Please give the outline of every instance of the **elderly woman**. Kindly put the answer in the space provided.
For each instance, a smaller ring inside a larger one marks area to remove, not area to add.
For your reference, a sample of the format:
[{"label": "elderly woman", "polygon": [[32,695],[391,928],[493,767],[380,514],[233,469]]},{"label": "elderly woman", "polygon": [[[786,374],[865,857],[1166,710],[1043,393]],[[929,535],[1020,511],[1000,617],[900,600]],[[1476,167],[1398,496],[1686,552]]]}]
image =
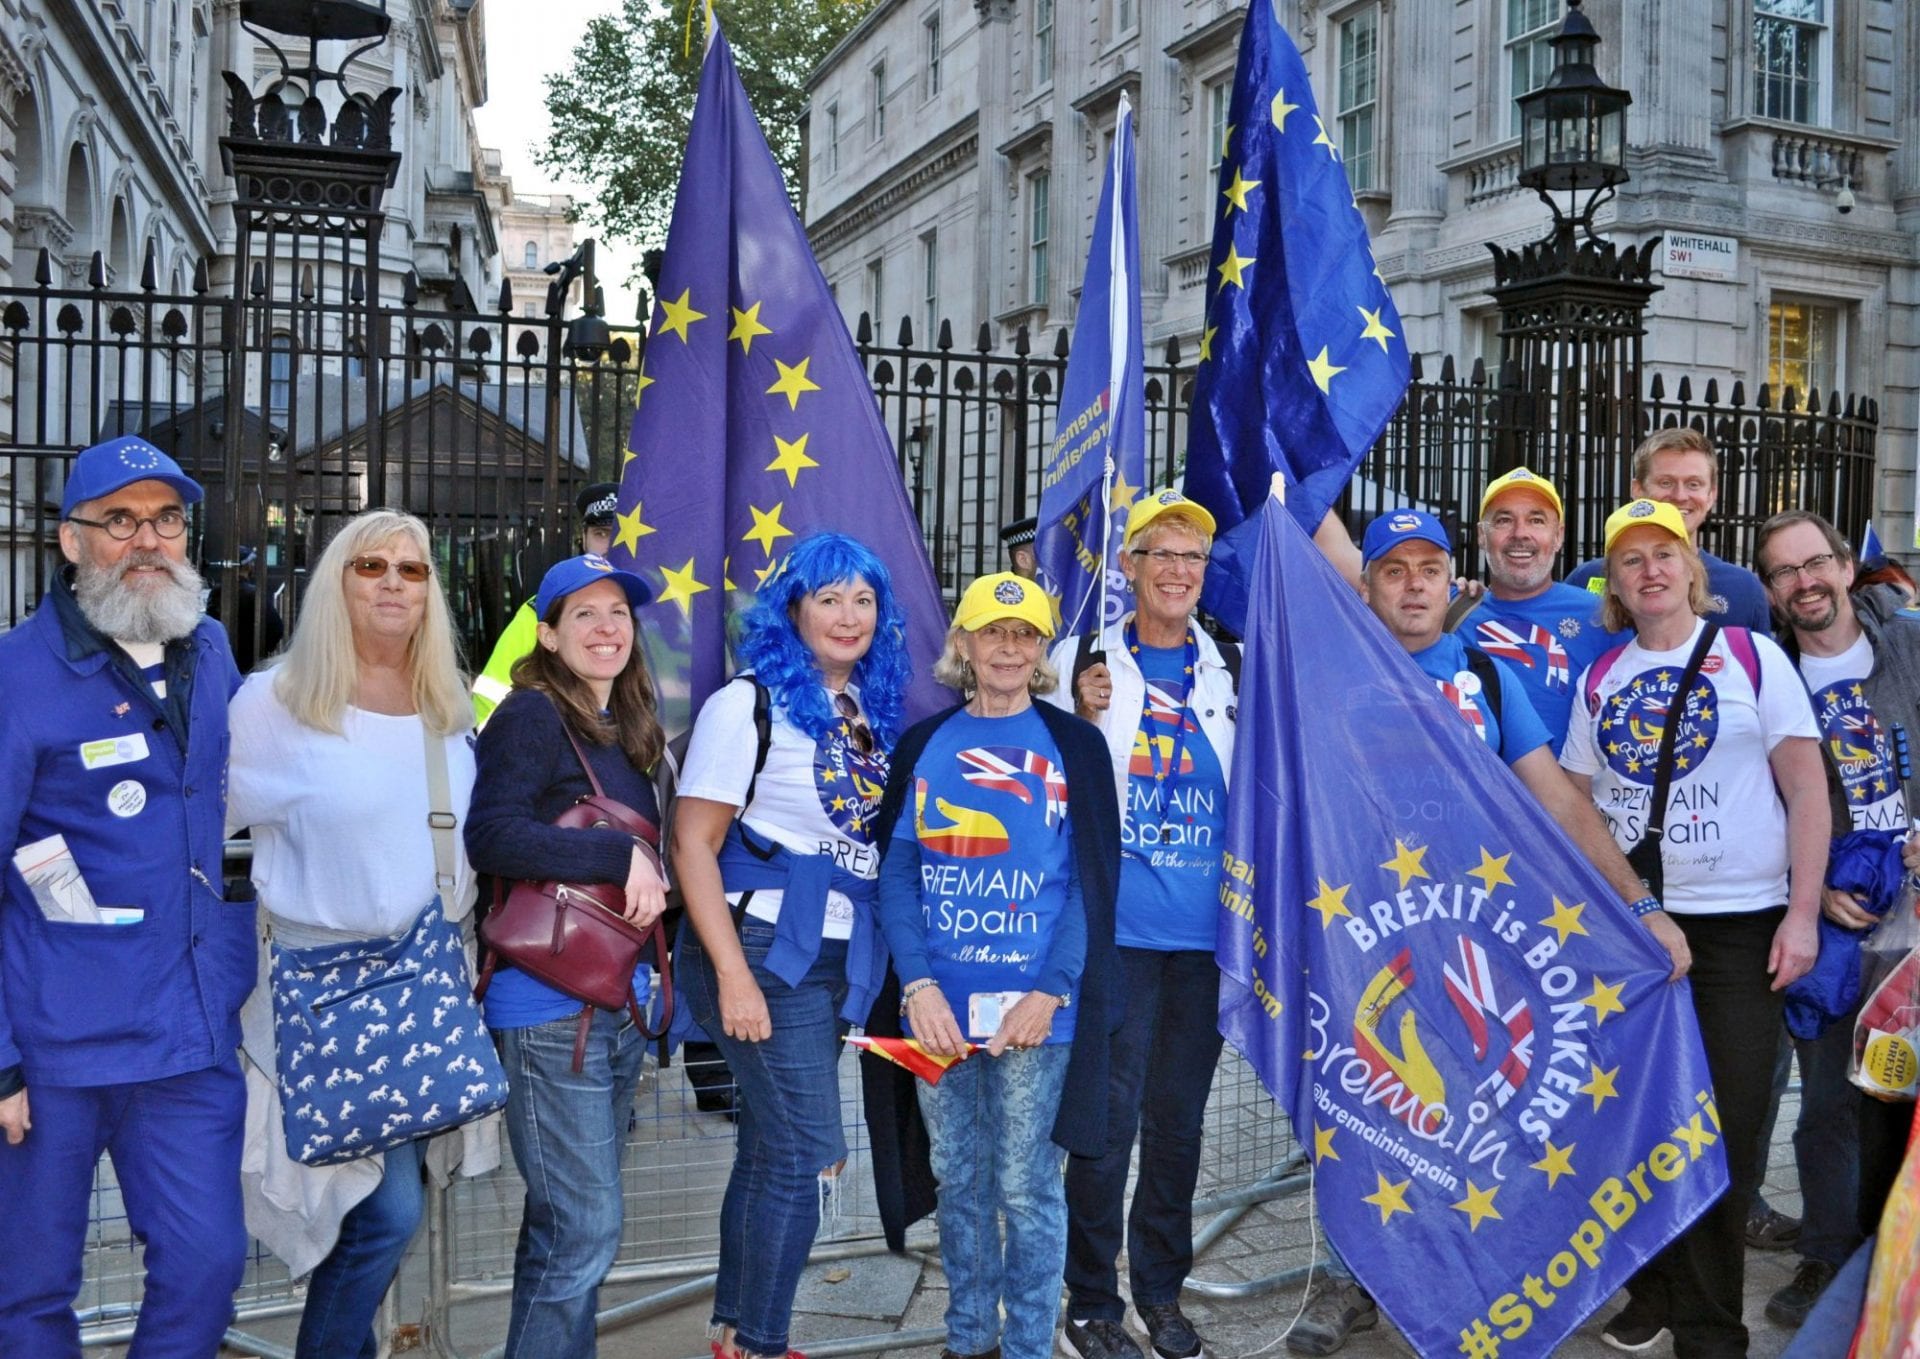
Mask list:
[{"label": "elderly woman", "polygon": [[[595,554],[567,558],[545,573],[535,601],[536,645],[512,667],[513,690],[493,713],[478,742],[478,774],[465,836],[475,868],[504,879],[612,883],[623,891],[626,919],[644,929],[665,907],[657,860],[622,829],[556,827],[553,818],[598,789],[656,826],[672,784],[651,681],[636,635],[634,611],[651,597],[646,583]],[[512,966],[494,975],[485,996],[486,1025],[499,1036],[509,1080],[508,1133],[526,1189],[505,1350],[508,1359],[587,1358],[595,1354],[598,1289],[620,1246],[623,1212],[620,1171],[630,1109],[648,1043],[627,1012],[596,1009]],[[650,984],[644,962],[633,976],[633,995],[644,1003]]]},{"label": "elderly woman", "polygon": [[[291,643],[279,663],[250,677],[232,703],[228,825],[253,829],[253,880],[278,948],[300,949],[405,935],[429,909],[461,921],[473,907],[476,886],[455,834],[439,849],[428,829],[436,764],[444,769],[453,818],[464,821],[474,780],[470,706],[426,527],[407,513],[375,509],[345,524],[316,562]],[[318,1170],[286,1163],[270,1148],[281,1140],[278,1111],[256,1097],[249,1114],[271,1124],[249,1134],[249,1224],[299,1273],[317,1254],[296,1343],[299,1359],[371,1359],[377,1348],[373,1320],[420,1220],[425,1139],[399,1143],[380,1155]],[[437,883],[436,855],[450,857],[454,882],[443,891]],[[257,1022],[249,1025],[248,1056],[258,1059]],[[350,1051],[329,1059],[350,1067]]]},{"label": "elderly woman", "polygon": [[[1235,729],[1237,649],[1225,651],[1194,623],[1216,522],[1206,510],[1172,489],[1136,500],[1127,520],[1121,565],[1135,595],[1135,610],[1104,629],[1090,655],[1091,638],[1071,637],[1053,649],[1053,664],[1075,678],[1072,694],[1054,697],[1100,727],[1121,809],[1121,864],[1116,919],[1126,1018],[1112,1041],[1111,1144],[1068,1163],[1068,1306],[1064,1342],[1079,1359],[1125,1359],[1140,1353],[1124,1329],[1117,1265],[1125,1231],[1132,1302],[1157,1354],[1171,1359],[1200,1354],[1201,1341],[1177,1303],[1193,1261],[1192,1204],[1200,1163],[1203,1118],[1222,1045],[1216,1021],[1219,975],[1214,956],[1220,853]],[[1130,1215],[1124,1198],[1136,1134],[1140,1142],[1139,1171]]]},{"label": "elderly woman", "polygon": [[1746,1353],[1747,1333],[1741,1320],[1747,1207],[1763,1173],[1756,1135],[1768,1109],[1775,1044],[1782,1022],[1782,990],[1812,966],[1831,815],[1808,692],[1773,641],[1739,628],[1714,629],[1701,618],[1708,601],[1707,572],[1678,509],[1642,498],[1613,513],[1605,527],[1607,593],[1601,621],[1609,630],[1634,630],[1634,640],[1594,662],[1583,676],[1562,764],[1596,803],[1622,851],[1631,851],[1647,832],[1660,762],[1670,762],[1670,790],[1660,842],[1660,901],[1685,933],[1692,954],[1691,987],[1731,1176],[1729,1193],[1628,1283],[1629,1303],[1604,1328],[1616,1348],[1643,1349],[1670,1328],[1678,1356]]},{"label": "elderly woman", "polygon": [[917,1089],[937,1179],[941,1254],[950,1294],[946,1316],[948,1353],[1040,1359],[1050,1351],[1066,1252],[1067,1213],[1062,1176],[1063,1152],[1104,1150],[1113,957],[1113,895],[1118,856],[1118,815],[1108,761],[1098,733],[1083,721],[1031,700],[1058,684],[1042,649],[1053,628],[1051,605],[1039,587],[1010,572],[980,578],[963,594],[936,677],[967,694],[966,705],[919,723],[901,739],[881,816],[885,847],[879,911],[901,987],[904,1030],[937,1057],[960,1057],[978,1044],[984,1052],[949,1069],[939,1083]]},{"label": "elderly woman", "polygon": [[841,534],[818,534],[798,542],[759,588],[736,651],[745,673],[708,698],[694,726],[674,810],[672,866],[687,907],[674,964],[686,1011],[720,1047],[740,1091],[735,1161],[723,1202],[711,1338],[716,1356],[786,1356],[793,1299],[828,1191],[846,1158],[837,1072],[845,1025],[864,1020],[884,975],[884,948],[873,909],[879,857],[872,834],[909,675],[902,617],[886,568],[863,544]]}]

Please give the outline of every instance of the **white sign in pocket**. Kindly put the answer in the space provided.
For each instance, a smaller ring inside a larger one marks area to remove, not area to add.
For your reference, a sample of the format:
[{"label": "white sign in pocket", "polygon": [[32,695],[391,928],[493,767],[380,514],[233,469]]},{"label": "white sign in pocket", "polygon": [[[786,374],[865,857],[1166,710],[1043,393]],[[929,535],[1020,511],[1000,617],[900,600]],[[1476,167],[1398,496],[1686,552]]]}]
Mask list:
[{"label": "white sign in pocket", "polygon": [[130,818],[140,814],[147,802],[147,790],[141,782],[128,778],[116,784],[108,793],[107,802],[108,809],[117,817]]}]

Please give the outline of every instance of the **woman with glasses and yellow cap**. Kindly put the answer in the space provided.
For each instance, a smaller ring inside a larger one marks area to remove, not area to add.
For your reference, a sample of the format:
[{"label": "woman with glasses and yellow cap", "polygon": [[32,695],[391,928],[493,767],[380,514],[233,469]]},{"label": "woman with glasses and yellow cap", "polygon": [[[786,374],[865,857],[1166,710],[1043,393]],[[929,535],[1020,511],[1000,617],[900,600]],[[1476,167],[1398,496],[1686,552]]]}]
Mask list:
[{"label": "woman with glasses and yellow cap", "polygon": [[1119,863],[1118,813],[1105,744],[1090,723],[1033,699],[1059,683],[1044,651],[1054,616],[1044,591],[1016,574],[1002,573],[978,579],[963,595],[935,676],[968,696],[965,704],[915,725],[898,744],[876,834],[884,848],[878,909],[899,981],[904,1031],[937,1059],[967,1058],[916,1091],[931,1143],[943,1264],[948,1282],[947,1350],[950,1355],[1040,1359],[1050,1351],[1066,1253],[1065,1155],[1106,1149],[1107,1050],[1115,1001],[1114,895]]},{"label": "woman with glasses and yellow cap", "polygon": [[1788,659],[1770,639],[1741,628],[1709,624],[1707,571],[1678,508],[1642,498],[1613,513],[1605,526],[1606,593],[1601,620],[1609,630],[1634,630],[1634,639],[1595,660],[1581,678],[1562,764],[1600,809],[1617,843],[1650,884],[1635,912],[1669,911],[1689,941],[1691,997],[1712,1076],[1712,1109],[1732,1178],[1729,1191],[1683,1235],[1629,1281],[1629,1303],[1604,1329],[1610,1345],[1631,1351],[1650,1347],[1670,1329],[1677,1356],[1746,1353],[1747,1333],[1741,1319],[1747,1210],[1763,1172],[1757,1136],[1767,1112],[1784,989],[1812,966],[1831,819],[1815,721],[1806,690]]}]

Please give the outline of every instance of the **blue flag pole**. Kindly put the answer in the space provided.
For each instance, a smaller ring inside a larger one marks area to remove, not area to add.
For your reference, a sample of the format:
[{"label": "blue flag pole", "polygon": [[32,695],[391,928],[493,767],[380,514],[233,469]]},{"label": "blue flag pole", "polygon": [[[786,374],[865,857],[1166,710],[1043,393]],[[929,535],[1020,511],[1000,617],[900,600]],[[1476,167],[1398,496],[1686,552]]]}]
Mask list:
[{"label": "blue flag pole", "polygon": [[1121,615],[1129,594],[1118,566],[1119,530],[1145,479],[1144,362],[1139,300],[1138,217],[1132,107],[1123,94],[1087,261],[1054,438],[1043,457],[1036,548],[1042,585],[1059,600],[1062,635],[1094,634]]}]

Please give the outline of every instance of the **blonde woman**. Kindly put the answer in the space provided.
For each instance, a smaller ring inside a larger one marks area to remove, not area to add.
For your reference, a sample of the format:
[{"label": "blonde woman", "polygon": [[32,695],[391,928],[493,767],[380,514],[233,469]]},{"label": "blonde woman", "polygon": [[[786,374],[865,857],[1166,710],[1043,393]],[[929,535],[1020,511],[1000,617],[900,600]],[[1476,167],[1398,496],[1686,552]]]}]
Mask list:
[{"label": "blonde woman", "polygon": [[[295,949],[403,934],[434,904],[456,921],[471,911],[475,886],[455,826],[453,886],[440,891],[429,824],[428,741],[443,747],[453,815],[464,823],[476,771],[469,733],[473,716],[427,529],[417,518],[400,512],[375,509],[352,519],[329,544],[314,568],[291,643],[279,663],[250,677],[231,705],[230,826],[252,828],[253,877],[276,944]],[[254,1100],[246,1167],[265,1167],[250,1184],[249,1225],[298,1272],[315,1262],[296,1345],[298,1359],[373,1359],[375,1313],[418,1226],[425,1141],[404,1142],[379,1155],[316,1171],[275,1156],[281,1138],[278,1112]],[[263,1209],[274,1199],[280,1214],[264,1233]],[[259,1060],[258,1025],[248,1033],[249,1056]],[[265,1042],[266,1070],[272,1071],[271,1035]],[[350,1066],[350,1051],[328,1061]]]}]

